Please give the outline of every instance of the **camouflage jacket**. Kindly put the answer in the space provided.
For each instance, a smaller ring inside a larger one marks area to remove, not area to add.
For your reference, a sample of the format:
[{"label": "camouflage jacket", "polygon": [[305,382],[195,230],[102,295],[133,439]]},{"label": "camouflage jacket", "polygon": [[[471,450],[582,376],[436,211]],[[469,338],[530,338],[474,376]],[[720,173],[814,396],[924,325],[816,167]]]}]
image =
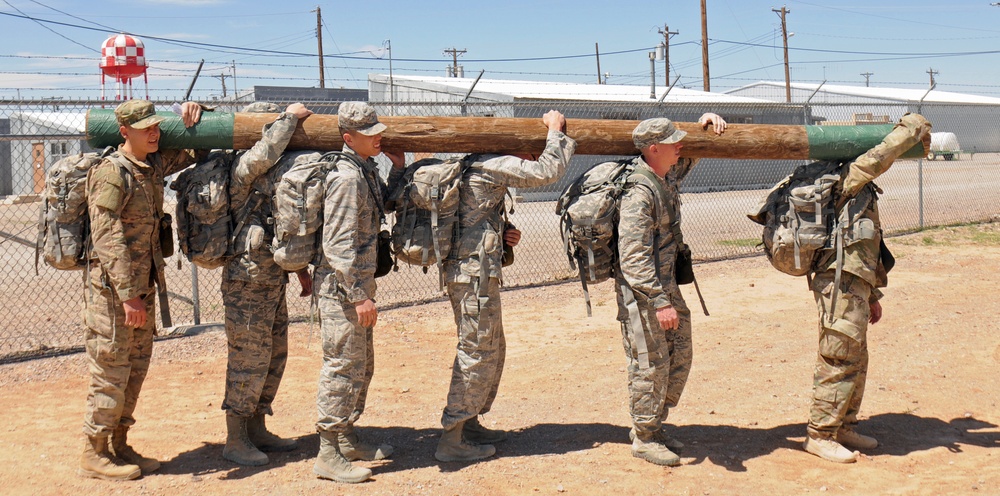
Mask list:
[{"label": "camouflage jacket", "polygon": [[242,225],[240,232],[234,233],[233,256],[225,266],[226,276],[232,280],[253,281],[259,284],[276,285],[288,283],[287,273],[274,262],[271,244],[274,234],[272,214],[272,199],[275,188],[274,177],[267,172],[277,163],[295,130],[298,119],[294,114],[284,112],[274,122],[264,126],[261,139],[251,149],[234,154],[230,174],[230,211],[234,226]]},{"label": "camouflage jacket", "polygon": [[[345,158],[337,161],[335,168],[327,175],[322,240],[322,247],[315,273],[317,296],[339,297],[348,302],[355,303],[374,298],[376,289],[374,275],[377,262],[377,239],[383,218],[384,199],[388,197],[388,187],[379,175],[378,165],[372,157],[360,165],[351,160]],[[390,168],[389,182],[392,186],[402,177],[403,169]],[[355,151],[345,144],[342,152],[353,156],[360,162]]]},{"label": "camouflage jacket", "polygon": [[[629,186],[620,198],[620,219],[618,227],[618,243],[619,263],[616,278],[630,287],[637,301],[656,309],[673,304],[670,299],[670,289],[674,284],[674,266],[678,246],[684,240],[675,238],[671,225],[680,222],[681,203],[679,193],[680,185],[698,159],[681,158],[678,163],[669,170],[664,179],[657,176],[658,185],[649,184],[650,178],[634,172]],[[634,161],[636,169],[643,168],[652,172],[651,168],[640,155]],[[660,198],[659,189],[666,192],[665,198]],[[655,264],[659,260],[659,271]]]},{"label": "camouflage jacket", "polygon": [[502,257],[502,241],[504,199],[509,187],[529,188],[552,184],[562,177],[576,148],[576,141],[561,132],[549,130],[547,137],[546,148],[536,161],[525,160],[512,156],[489,154],[470,156],[474,161],[466,171],[460,187],[460,202],[459,206],[460,232],[459,241],[444,264],[446,280],[450,282],[470,282],[481,275],[484,266],[488,272],[487,277],[499,277]]},{"label": "camouflage jacket", "polygon": [[195,162],[195,155],[189,150],[165,150],[148,155],[145,162],[139,161],[120,148],[89,171],[87,196],[91,230],[91,263],[98,263],[107,282],[123,301],[153,293],[153,282],[162,280],[164,261],[160,244],[160,222],[163,216],[164,178]]}]

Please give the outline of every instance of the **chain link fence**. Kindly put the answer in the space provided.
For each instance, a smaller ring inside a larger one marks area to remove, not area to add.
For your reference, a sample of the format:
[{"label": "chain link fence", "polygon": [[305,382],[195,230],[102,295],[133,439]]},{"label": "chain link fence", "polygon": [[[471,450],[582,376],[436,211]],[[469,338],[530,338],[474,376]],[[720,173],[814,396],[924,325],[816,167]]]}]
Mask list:
[{"label": "chain link fence", "polygon": [[[584,102],[373,102],[381,115],[538,117],[553,107],[571,118],[638,120],[663,115],[678,121],[696,121],[706,110],[718,113],[731,123],[796,125],[894,123],[906,112],[919,111],[935,125],[935,132],[953,132],[960,144],[949,156],[938,153],[934,158],[900,160],[877,181],[884,191],[880,201],[883,226],[889,235],[932,226],[998,220],[1000,208],[1000,107],[980,105],[837,104],[833,105],[769,104],[655,104]],[[95,107],[114,108],[115,101],[0,101],[0,285],[0,362],[58,353],[82,348],[83,272],[55,270],[36,260],[37,222],[45,170],[62,157],[89,150],[83,138],[86,110]],[[759,255],[760,228],[745,217],[773,184],[806,161],[703,159],[682,186],[684,239],[691,245],[697,262]],[[574,156],[567,175],[552,187],[515,191],[511,219],[524,234],[515,252],[517,261],[503,272],[506,287],[536,285],[577,278],[568,265],[558,227],[555,200],[566,186],[591,165],[617,156]],[[174,324],[222,322],[221,270],[205,271],[176,255],[167,260],[169,304]],[[435,274],[404,265],[378,281],[378,300],[382,307],[412,304],[442,297]],[[297,297],[296,281],[288,293],[291,318],[308,319],[310,301]],[[335,113],[338,102],[304,102],[321,113]],[[176,201],[168,187],[166,211],[172,212]],[[389,162],[380,157],[383,175],[388,172]],[[231,112],[240,108],[222,106],[217,110]],[[174,102],[156,102],[161,110]]]}]

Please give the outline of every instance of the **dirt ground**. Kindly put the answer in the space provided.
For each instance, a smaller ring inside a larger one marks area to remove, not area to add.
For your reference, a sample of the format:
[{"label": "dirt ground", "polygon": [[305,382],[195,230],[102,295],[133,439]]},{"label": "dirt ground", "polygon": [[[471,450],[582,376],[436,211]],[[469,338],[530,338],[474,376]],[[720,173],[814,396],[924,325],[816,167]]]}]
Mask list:
[{"label": "dirt ground", "polygon": [[[225,335],[217,330],[158,342],[130,438],[141,453],[163,461],[161,471],[135,481],[115,483],[81,478],[75,474],[81,449],[86,370],[82,354],[0,366],[0,392],[7,405],[0,440],[0,492],[7,494],[586,494],[1000,494],[1000,334],[996,316],[1000,311],[1000,223],[922,232],[888,240],[899,259],[884,300],[884,319],[869,331],[871,363],[860,429],[883,443],[851,466],[829,463],[802,452],[816,346],[816,313],[804,279],[780,275],[760,257],[695,266],[711,317],[694,312],[695,362],[681,405],[670,413],[673,435],[687,444],[679,468],[657,467],[630,456],[624,360],[612,289],[608,282],[593,288],[595,316],[587,319],[578,283],[504,292],[503,300],[509,352],[500,394],[485,424],[512,432],[493,458],[475,464],[439,463],[433,459],[454,351],[454,326],[449,306],[442,302],[384,312],[376,329],[376,370],[366,411],[359,423],[363,437],[393,443],[397,452],[390,461],[364,463],[374,471],[373,480],[355,487],[317,479],[311,471],[319,440],[314,430],[316,384],[320,362],[318,331],[307,324],[293,324],[289,364],[269,425],[274,432],[298,439],[300,450],[273,455],[267,467],[243,468],[221,459],[225,430],[222,403],[225,362]],[[693,287],[684,287],[689,306],[697,308]]]}]

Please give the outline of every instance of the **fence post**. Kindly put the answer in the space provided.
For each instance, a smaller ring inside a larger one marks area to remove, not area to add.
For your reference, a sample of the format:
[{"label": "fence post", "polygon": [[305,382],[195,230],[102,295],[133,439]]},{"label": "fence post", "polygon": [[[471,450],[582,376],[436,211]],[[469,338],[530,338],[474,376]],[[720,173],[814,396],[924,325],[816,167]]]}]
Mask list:
[{"label": "fence post", "polygon": [[200,308],[199,291],[198,268],[194,263],[191,263],[192,296],[193,318],[193,325],[200,325]]},{"label": "fence post", "polygon": [[918,159],[918,210],[919,228],[924,229],[924,205],[923,170],[923,165],[924,159]]}]

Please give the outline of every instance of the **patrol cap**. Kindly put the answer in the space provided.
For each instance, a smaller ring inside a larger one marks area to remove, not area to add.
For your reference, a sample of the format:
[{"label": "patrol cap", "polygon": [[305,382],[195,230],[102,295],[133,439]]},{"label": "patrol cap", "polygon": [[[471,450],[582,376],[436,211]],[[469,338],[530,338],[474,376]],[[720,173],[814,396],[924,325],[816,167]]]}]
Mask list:
[{"label": "patrol cap", "polygon": [[652,118],[641,121],[634,130],[632,134],[633,141],[637,149],[641,150],[650,145],[659,143],[670,144],[679,142],[686,136],[687,132],[682,130],[677,129],[673,122],[666,118]]},{"label": "patrol cap", "polygon": [[240,111],[243,113],[280,113],[280,107],[275,103],[263,101],[257,101],[247,105]]},{"label": "patrol cap", "polygon": [[151,102],[144,100],[133,99],[120,104],[115,110],[116,117],[120,125],[127,126],[137,129],[144,129],[164,121],[165,117],[156,114],[154,106]]},{"label": "patrol cap", "polygon": [[352,130],[367,136],[374,136],[386,130],[387,126],[379,122],[374,107],[366,102],[344,102],[340,104],[338,112],[338,119],[339,127],[345,130]]}]

